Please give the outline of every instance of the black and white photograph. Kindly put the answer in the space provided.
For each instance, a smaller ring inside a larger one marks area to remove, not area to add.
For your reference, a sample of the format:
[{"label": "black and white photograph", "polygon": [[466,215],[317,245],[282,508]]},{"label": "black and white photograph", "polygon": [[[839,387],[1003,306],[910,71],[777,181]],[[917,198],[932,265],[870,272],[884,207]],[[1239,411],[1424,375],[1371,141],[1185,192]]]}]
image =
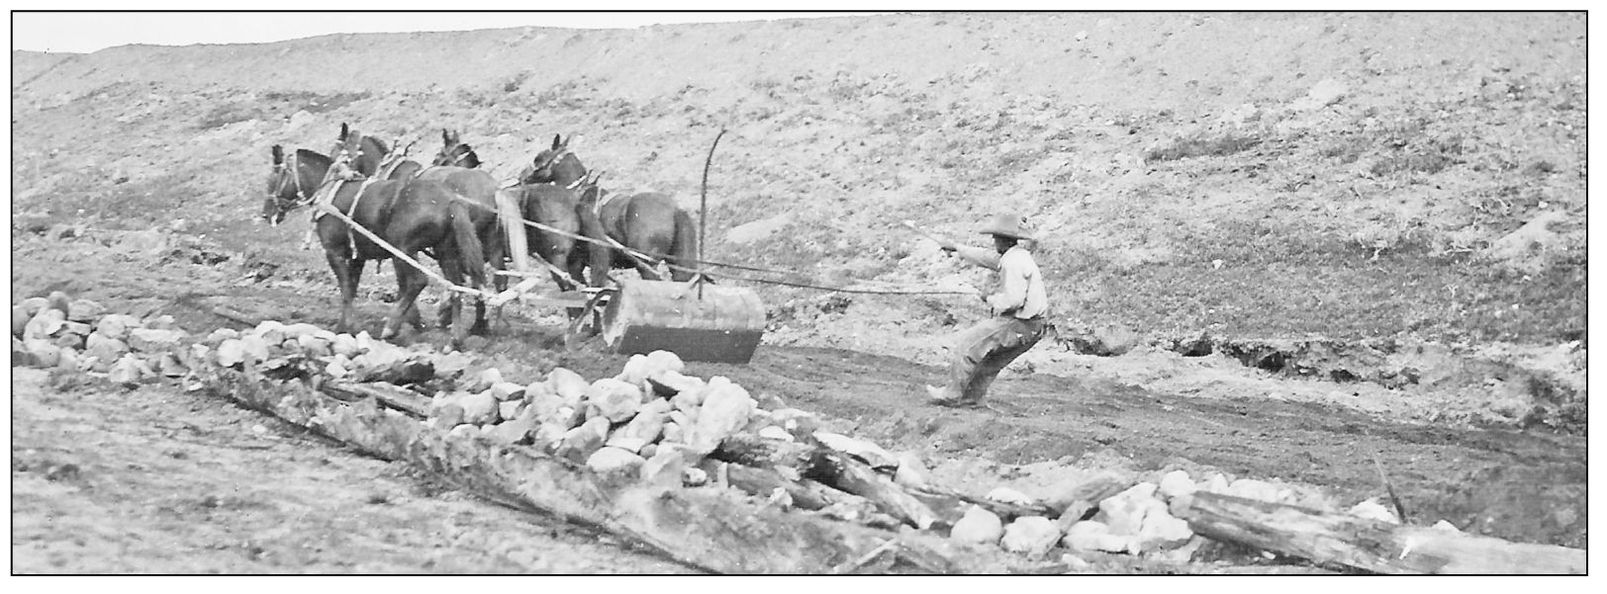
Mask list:
[{"label": "black and white photograph", "polygon": [[1317,579],[1378,574],[1587,574],[1587,11],[1500,11],[941,10],[864,12],[602,11],[58,10],[10,9],[10,576],[772,575],[1223,576],[1287,590]]}]

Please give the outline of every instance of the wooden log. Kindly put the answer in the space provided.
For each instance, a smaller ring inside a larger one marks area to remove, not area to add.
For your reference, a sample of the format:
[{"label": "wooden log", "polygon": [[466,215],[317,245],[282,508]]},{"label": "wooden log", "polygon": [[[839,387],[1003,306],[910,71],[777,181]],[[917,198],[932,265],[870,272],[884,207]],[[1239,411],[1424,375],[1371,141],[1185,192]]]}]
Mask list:
[{"label": "wooden log", "polygon": [[816,445],[760,437],[754,434],[740,433],[725,438],[710,456],[714,459],[750,467],[765,468],[787,467],[797,470],[799,474],[804,474],[812,470],[812,466],[818,462],[817,457],[822,448]]},{"label": "wooden log", "polygon": [[966,505],[977,505],[995,514],[1007,523],[1021,517],[1041,516],[1053,519],[1059,517],[1059,512],[1049,505],[1044,503],[1025,505],[996,501],[947,489],[933,484],[909,489],[910,493],[932,504],[940,501],[944,507],[959,505],[962,516]]},{"label": "wooden log", "polygon": [[381,407],[377,397],[348,403],[329,397],[300,381],[277,383],[246,372],[209,368],[196,372],[210,393],[277,416],[385,459],[406,461],[480,496],[510,502],[579,524],[591,526],[625,538],[685,564],[715,572],[744,573],[826,573],[862,558],[891,538],[899,539],[888,571],[914,571],[924,573],[975,573],[1009,571],[1012,561],[1005,554],[970,550],[960,553],[941,536],[928,533],[897,533],[825,519],[812,514],[756,505],[738,491],[714,488],[668,488],[636,483],[612,484],[602,481],[585,468],[545,454],[532,447],[500,444],[476,435],[451,436],[401,412]]},{"label": "wooden log", "polygon": [[783,489],[790,497],[795,507],[808,510],[819,510],[844,500],[851,495],[833,490],[813,480],[790,480],[773,468],[758,468],[733,464],[727,467],[727,478],[732,486],[756,496],[768,497],[778,488]]},{"label": "wooden log", "polygon": [[358,383],[333,380],[319,383],[318,387],[320,391],[344,401],[350,401],[356,398],[372,398],[390,408],[401,411],[418,418],[427,418],[430,413],[430,400],[407,389],[384,383]]},{"label": "wooden log", "polygon": [[1309,560],[1320,565],[1389,574],[1556,574],[1585,573],[1586,551],[1550,545],[1515,543],[1496,538],[1423,527],[1403,526],[1337,513],[1200,491],[1179,515],[1199,535]]},{"label": "wooden log", "polygon": [[941,515],[930,506],[895,483],[888,477],[877,473],[868,465],[845,454],[824,448],[816,448],[814,452],[815,462],[810,465],[810,472],[803,477],[810,478],[837,489],[869,499],[882,511],[916,528],[923,530],[934,528],[944,531],[951,527],[962,516],[954,515],[953,510],[944,510],[947,514]]}]

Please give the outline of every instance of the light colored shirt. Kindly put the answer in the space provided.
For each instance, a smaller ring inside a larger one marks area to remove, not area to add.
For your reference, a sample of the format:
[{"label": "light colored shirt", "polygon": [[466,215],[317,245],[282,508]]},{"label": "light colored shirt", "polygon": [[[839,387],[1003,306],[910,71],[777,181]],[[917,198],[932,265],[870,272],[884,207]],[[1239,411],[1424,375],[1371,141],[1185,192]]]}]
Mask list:
[{"label": "light colored shirt", "polygon": [[1046,290],[1039,268],[1027,250],[1018,245],[1009,249],[1002,255],[991,249],[968,246],[956,246],[955,253],[964,259],[983,267],[996,271],[998,291],[986,297],[986,301],[997,315],[1008,315],[1022,319],[1032,319],[1045,314],[1048,309]]}]

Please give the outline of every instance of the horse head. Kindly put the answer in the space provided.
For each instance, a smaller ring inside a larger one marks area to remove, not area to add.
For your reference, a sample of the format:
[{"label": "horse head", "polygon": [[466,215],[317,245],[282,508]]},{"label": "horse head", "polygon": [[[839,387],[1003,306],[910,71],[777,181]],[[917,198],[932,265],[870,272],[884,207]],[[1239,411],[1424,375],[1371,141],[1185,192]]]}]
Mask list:
[{"label": "horse head", "polygon": [[282,222],[288,213],[302,206],[308,205],[330,163],[327,157],[312,151],[301,149],[287,159],[281,145],[271,147],[272,167],[267,179],[267,193],[260,216],[274,226]]},{"label": "horse head", "polygon": [[569,148],[569,141],[574,138],[564,139],[556,133],[551,147],[537,154],[521,179],[521,183],[554,183],[559,185],[568,186],[584,178],[587,171],[578,158]]},{"label": "horse head", "polygon": [[389,148],[383,141],[376,137],[364,135],[343,122],[339,133],[328,154],[333,155],[340,155],[343,151],[351,157],[350,164],[352,168],[365,176],[373,176],[379,168],[382,161],[389,153]]},{"label": "horse head", "polygon": [[443,146],[432,161],[432,165],[439,166],[455,166],[467,168],[477,168],[482,164],[472,146],[462,142],[457,132],[443,129]]}]

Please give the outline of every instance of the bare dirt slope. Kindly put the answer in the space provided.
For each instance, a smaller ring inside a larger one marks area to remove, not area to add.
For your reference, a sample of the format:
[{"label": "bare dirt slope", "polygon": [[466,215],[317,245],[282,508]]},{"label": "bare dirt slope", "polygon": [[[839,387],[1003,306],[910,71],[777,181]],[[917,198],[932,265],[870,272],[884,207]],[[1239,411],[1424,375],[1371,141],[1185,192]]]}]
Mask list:
[{"label": "bare dirt slope", "polygon": [[[433,154],[441,126],[459,130],[500,177],[510,175],[557,133],[580,135],[575,150],[617,188],[664,189],[693,204],[707,142],[727,127],[710,179],[710,251],[719,257],[797,271],[792,280],[950,287],[983,280],[896,227],[905,218],[963,238],[989,213],[1008,209],[1033,216],[1062,334],[1008,370],[995,389],[998,411],[950,411],[921,405],[919,383],[936,381],[949,336],[983,314],[968,298],[851,296],[762,287],[773,325],[752,367],[696,366],[781,397],[885,444],[939,459],[976,456],[1007,466],[1036,463],[1144,471],[1191,465],[1321,486],[1346,503],[1383,494],[1370,458],[1378,457],[1418,521],[1529,541],[1584,546],[1585,159],[1584,18],[1579,14],[1148,14],[934,15],[590,31],[533,28],[455,33],[335,36],[264,45],[118,48],[69,57],[13,52],[12,298],[61,289],[128,311],[171,313],[192,332],[274,319],[333,324],[335,289],[321,254],[298,250],[306,216],[272,230],[256,222],[271,144],[327,150],[341,121]],[[14,507],[30,518],[130,501],[189,501],[237,483],[230,470],[164,460],[108,459],[73,438],[41,429],[52,403],[82,398],[91,411],[131,404],[160,428],[194,424],[218,443],[272,445],[239,452],[296,478],[262,500],[291,502],[317,488],[315,458],[338,458],[325,444],[214,428],[244,418],[160,387],[113,395],[101,387],[16,390],[13,458],[93,467],[97,483],[51,481],[14,466]],[[132,545],[90,571],[444,571],[603,570],[587,561],[502,564],[508,552],[471,543],[461,564],[424,566],[424,554],[362,543],[351,567],[291,554],[292,539],[269,563],[238,547],[187,564]],[[592,349],[563,352],[554,317],[523,310],[479,349],[501,365],[612,371],[623,361]],[[370,490],[348,485],[325,506],[267,504],[251,514],[380,514],[477,514],[467,524],[507,526],[510,512],[470,502],[363,503]],[[268,530],[245,515],[219,536],[134,515],[123,528],[196,546]],[[63,531],[38,528],[12,546],[39,571],[62,570],[49,551],[83,546]],[[135,450],[173,449],[171,434],[118,423],[98,432]],[[364,322],[376,329],[395,280],[370,272],[365,280]],[[1304,347],[1252,358],[1228,352],[1259,340],[1338,344],[1322,359]],[[610,571],[663,571],[655,562],[616,551],[601,554]],[[418,480],[355,458],[353,471],[383,474],[395,493]],[[188,479],[152,482],[139,474],[161,462]],[[1179,343],[1215,345],[1206,356],[1182,356]]]}]

